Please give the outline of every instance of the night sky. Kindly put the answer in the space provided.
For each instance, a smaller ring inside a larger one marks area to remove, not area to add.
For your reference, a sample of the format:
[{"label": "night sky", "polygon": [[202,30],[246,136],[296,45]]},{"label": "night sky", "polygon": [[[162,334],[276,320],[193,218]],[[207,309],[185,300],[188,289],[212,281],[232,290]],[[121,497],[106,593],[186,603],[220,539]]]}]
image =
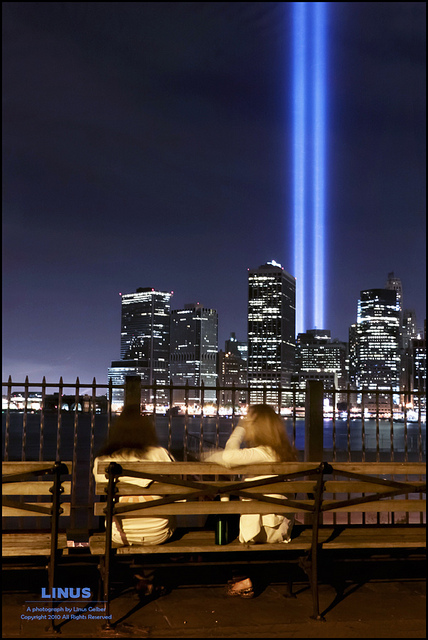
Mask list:
[{"label": "night sky", "polygon": [[[3,2],[3,379],[23,380],[56,382],[61,375],[65,381],[106,382],[109,363],[119,357],[121,305],[120,293],[130,293],[143,286],[173,292],[172,309],[197,301],[219,312],[219,349],[232,332],[246,340],[247,270],[274,259],[293,274],[292,248],[291,3],[253,2]],[[403,281],[404,307],[415,309],[418,326],[423,327],[425,313],[425,119],[425,37],[425,2],[328,2],[327,170],[326,326],[337,339],[348,340],[348,326],[355,322],[359,290],[384,287],[390,270]]]}]

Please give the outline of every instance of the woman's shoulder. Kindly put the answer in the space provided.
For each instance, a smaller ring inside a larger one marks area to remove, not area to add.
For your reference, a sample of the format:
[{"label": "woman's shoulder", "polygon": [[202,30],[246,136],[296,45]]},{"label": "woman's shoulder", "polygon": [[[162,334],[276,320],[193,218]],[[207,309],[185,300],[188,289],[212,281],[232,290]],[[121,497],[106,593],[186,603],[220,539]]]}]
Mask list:
[{"label": "woman's shoulder", "polygon": [[149,460],[158,461],[174,461],[173,457],[167,450],[162,447],[158,446],[159,447],[149,447],[145,453],[145,459]]},{"label": "woman's shoulder", "polygon": [[275,452],[270,446],[261,445],[255,448],[255,450],[257,450],[259,454],[259,455],[263,456],[266,460],[266,461],[273,462],[278,460],[278,458]]}]

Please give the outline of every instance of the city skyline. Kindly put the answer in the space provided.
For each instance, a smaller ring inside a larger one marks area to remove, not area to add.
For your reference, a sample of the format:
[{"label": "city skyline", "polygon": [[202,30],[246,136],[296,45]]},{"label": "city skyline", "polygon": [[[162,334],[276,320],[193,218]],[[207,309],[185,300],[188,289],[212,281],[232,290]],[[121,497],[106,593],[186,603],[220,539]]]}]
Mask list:
[{"label": "city skyline", "polygon": [[[195,301],[218,311],[220,349],[233,331],[239,340],[247,339],[247,271],[275,259],[293,276],[291,194],[291,3],[7,3],[3,4],[3,153],[4,175],[3,216],[3,378],[63,380],[106,381],[109,362],[119,357],[120,295],[144,286],[172,292],[173,310]],[[329,116],[327,122],[327,263],[325,327],[334,338],[347,341],[348,327],[355,322],[360,290],[384,287],[388,273],[393,271],[403,284],[403,308],[415,309],[419,329],[425,318],[425,3],[330,3],[328,14],[329,53],[328,66]]]}]

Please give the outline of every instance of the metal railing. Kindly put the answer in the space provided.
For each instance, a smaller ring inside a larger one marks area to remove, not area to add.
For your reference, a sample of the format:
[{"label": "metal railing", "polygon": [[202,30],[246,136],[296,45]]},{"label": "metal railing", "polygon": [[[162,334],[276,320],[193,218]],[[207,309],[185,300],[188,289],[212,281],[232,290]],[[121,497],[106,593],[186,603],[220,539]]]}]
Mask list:
[{"label": "metal railing", "polygon": [[[283,415],[286,430],[301,459],[321,459],[327,461],[424,461],[426,456],[426,394],[421,391],[352,389],[324,389],[322,382],[309,381],[305,390],[294,384],[289,387],[261,385],[230,386],[143,385],[138,377],[136,390],[129,387],[136,383],[135,378],[120,386],[97,383],[95,379],[89,384],[63,382],[62,378],[56,383],[32,383],[27,379],[23,382],[13,382],[11,378],[4,384],[2,421],[3,437],[3,460],[51,460],[72,459],[71,528],[85,527],[81,514],[85,511],[88,523],[92,522],[94,480],[92,468],[96,453],[105,440],[115,415],[113,408],[113,390],[120,388],[129,396],[133,393],[141,400],[141,391],[149,391],[154,402],[140,407],[143,412],[153,414],[160,442],[180,460],[199,459],[205,449],[221,448],[247,406],[237,403],[244,393],[248,403],[254,399],[270,404]],[[223,392],[230,394],[231,402],[228,409],[221,402]],[[173,401],[178,392],[184,399],[184,404]],[[191,395],[200,397],[198,404],[188,401]],[[319,391],[316,398],[310,391],[319,385]],[[206,401],[207,393],[216,400]],[[402,404],[395,404],[397,399],[403,398]]]}]

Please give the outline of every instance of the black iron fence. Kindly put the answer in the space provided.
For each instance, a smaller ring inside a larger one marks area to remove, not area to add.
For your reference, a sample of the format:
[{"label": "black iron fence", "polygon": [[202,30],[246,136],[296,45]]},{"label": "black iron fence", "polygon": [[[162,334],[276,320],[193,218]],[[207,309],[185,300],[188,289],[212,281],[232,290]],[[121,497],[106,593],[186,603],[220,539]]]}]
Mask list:
[{"label": "black iron fence", "polygon": [[[285,429],[298,452],[301,460],[349,461],[426,461],[426,394],[410,390],[360,389],[324,389],[322,381],[310,381],[303,390],[296,383],[288,387],[261,385],[221,387],[178,385],[141,385],[141,378],[130,377],[121,388],[126,402],[138,400],[142,412],[153,414],[160,444],[169,450],[178,460],[199,459],[206,450],[223,447],[232,430],[251,402],[264,402],[270,404],[283,416]],[[117,385],[96,383],[95,377],[90,384],[63,382],[62,377],[57,383],[39,382],[14,382],[10,378],[3,386],[2,434],[3,438],[3,460],[72,460],[72,494],[71,529],[93,527],[93,461],[108,432],[116,413],[113,398]],[[144,392],[152,399],[150,403],[141,403]]]}]

